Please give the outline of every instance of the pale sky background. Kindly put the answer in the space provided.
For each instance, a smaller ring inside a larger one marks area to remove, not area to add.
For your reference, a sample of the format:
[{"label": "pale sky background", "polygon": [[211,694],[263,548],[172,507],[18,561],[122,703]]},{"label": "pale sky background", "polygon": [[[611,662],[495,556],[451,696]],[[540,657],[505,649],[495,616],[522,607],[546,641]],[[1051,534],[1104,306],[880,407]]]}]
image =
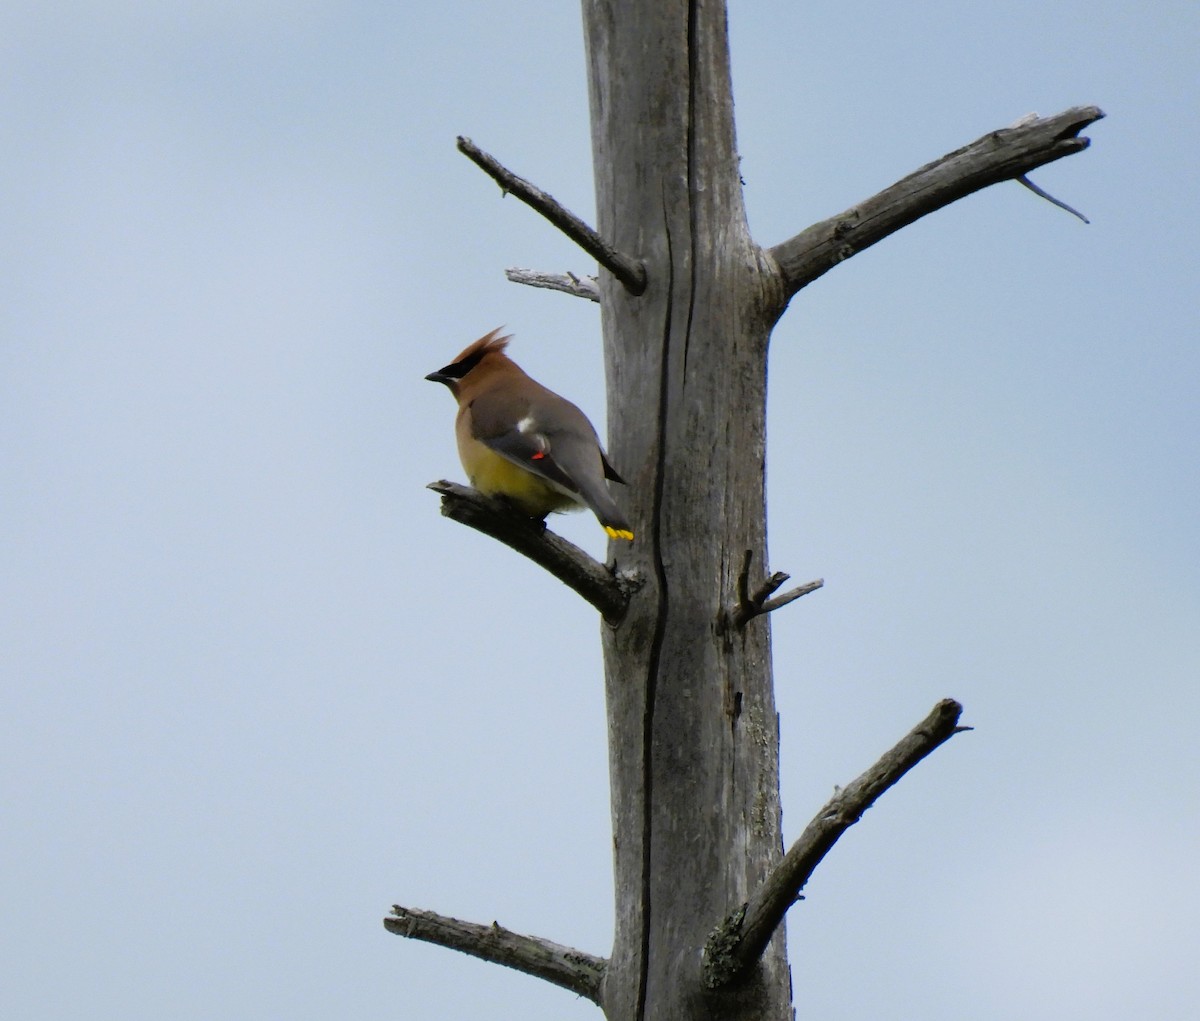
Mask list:
[{"label": "pale sky background", "polygon": [[[0,1015],[6,1019],[599,1019],[592,1004],[536,980],[386,933],[380,922],[394,901],[531,932],[604,955],[611,943],[610,825],[597,617],[575,596],[510,551],[440,517],[427,481],[462,477],[452,441],[453,400],[422,378],[483,332],[505,323],[520,363],[603,422],[603,387],[597,306],[505,282],[505,266],[592,272],[586,257],[454,151],[461,132],[592,220],[594,211],[580,15],[575,3],[413,5],[335,2],[104,2],[0,6],[0,904]],[[834,789],[860,773],[945,695],[960,699],[975,730],[934,754],[847,834],[788,917],[799,1018],[1190,1020],[1200,999],[1200,541],[1197,275],[1200,9],[1164,3],[731,4],[739,146],[753,230],[768,245],[865,197],[929,160],[1023,116],[1095,102],[1107,111],[1089,149],[1033,176],[1094,220],[1088,227],[1011,183],[955,204],[839,267],[797,298],[772,340],[769,461],[771,567],[828,584],[773,619],[789,842]],[[572,516],[559,530],[600,554],[604,537],[590,516]]]}]

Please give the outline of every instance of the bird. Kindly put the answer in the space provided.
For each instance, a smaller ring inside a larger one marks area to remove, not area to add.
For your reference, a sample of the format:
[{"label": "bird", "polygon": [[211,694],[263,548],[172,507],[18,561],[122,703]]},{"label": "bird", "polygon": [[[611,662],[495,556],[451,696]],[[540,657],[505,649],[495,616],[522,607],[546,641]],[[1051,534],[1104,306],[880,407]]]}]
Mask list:
[{"label": "bird", "polygon": [[455,425],[459,457],[473,487],[489,496],[499,496],[538,521],[552,512],[589,507],[611,539],[633,540],[632,527],[608,491],[605,479],[624,484],[602,450],[596,431],[583,412],[574,404],[530,378],[505,352],[511,337],[495,329],[472,343],[447,365],[424,378],[447,386],[459,405]]}]

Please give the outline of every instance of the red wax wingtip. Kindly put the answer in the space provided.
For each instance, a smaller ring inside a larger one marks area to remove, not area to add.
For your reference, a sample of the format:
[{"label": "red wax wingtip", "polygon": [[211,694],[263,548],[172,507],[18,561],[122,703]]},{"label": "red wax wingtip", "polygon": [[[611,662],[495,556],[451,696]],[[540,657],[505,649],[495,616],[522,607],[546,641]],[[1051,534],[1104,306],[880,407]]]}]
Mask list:
[{"label": "red wax wingtip", "polygon": [[538,451],[531,455],[531,459],[535,460],[542,459],[546,456],[544,452]]}]

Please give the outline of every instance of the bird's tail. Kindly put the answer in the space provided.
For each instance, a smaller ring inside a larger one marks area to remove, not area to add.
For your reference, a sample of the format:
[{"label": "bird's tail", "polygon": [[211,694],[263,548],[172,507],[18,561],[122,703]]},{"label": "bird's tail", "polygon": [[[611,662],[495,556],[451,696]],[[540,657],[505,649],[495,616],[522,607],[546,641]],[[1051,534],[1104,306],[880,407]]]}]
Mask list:
[{"label": "bird's tail", "polygon": [[580,494],[586,504],[593,512],[608,535],[615,539],[632,540],[634,536],[631,526],[609,493],[606,484],[600,479],[593,484],[586,484],[580,488]]}]

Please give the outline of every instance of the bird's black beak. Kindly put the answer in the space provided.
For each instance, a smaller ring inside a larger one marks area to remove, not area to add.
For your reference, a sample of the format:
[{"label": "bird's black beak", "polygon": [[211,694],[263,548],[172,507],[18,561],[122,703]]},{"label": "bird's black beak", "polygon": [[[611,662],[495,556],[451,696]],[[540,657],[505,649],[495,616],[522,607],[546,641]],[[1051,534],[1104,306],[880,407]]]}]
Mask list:
[{"label": "bird's black beak", "polygon": [[446,374],[444,370],[440,370],[427,374],[424,378],[429,381],[439,382],[449,386],[454,378]]}]

